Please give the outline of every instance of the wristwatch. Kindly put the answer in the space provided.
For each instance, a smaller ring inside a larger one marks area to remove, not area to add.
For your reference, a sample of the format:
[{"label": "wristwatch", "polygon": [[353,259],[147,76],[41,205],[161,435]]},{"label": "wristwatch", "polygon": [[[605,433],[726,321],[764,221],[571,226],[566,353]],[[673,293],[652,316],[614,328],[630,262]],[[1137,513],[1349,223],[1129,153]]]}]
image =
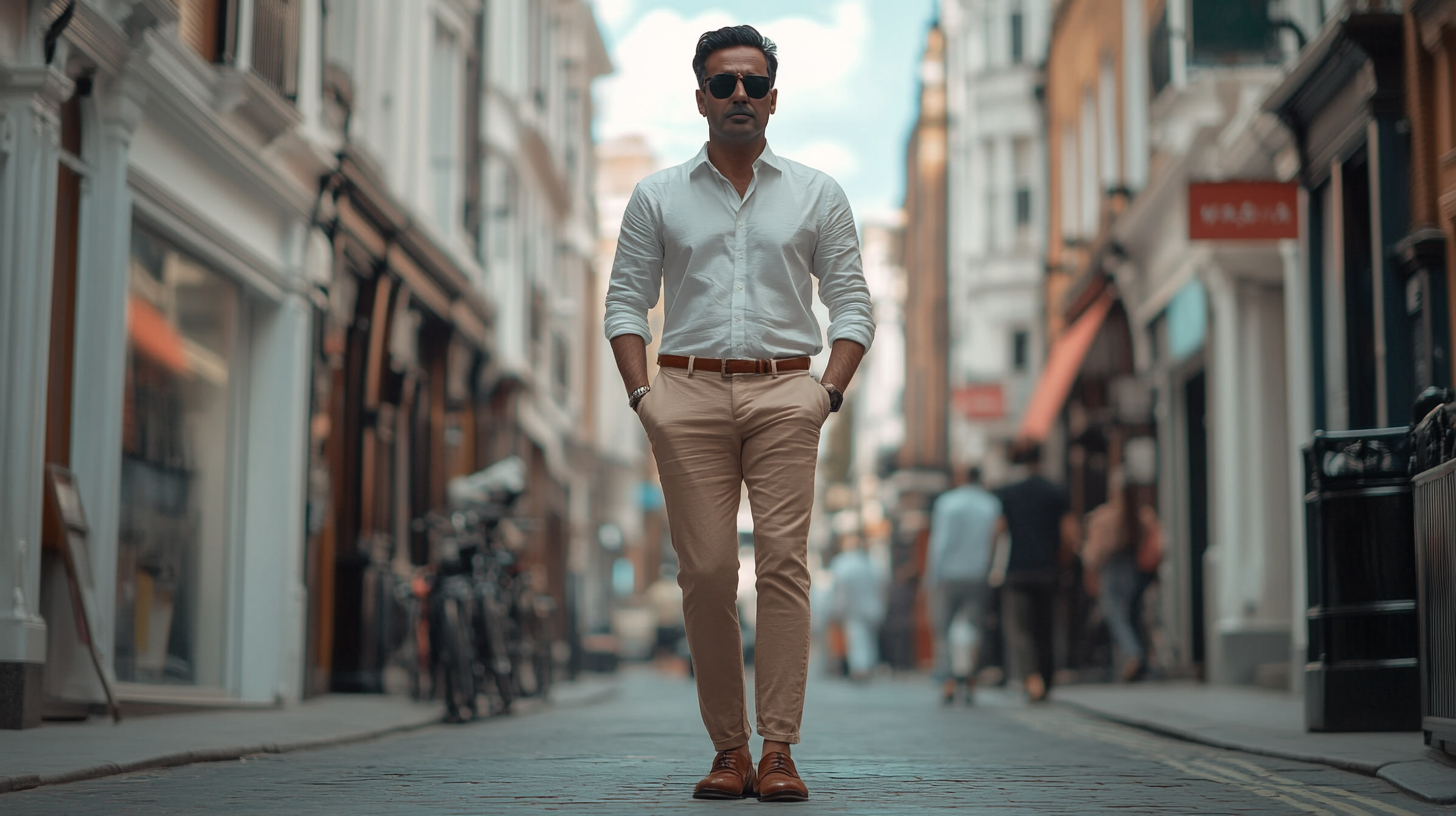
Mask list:
[{"label": "wristwatch", "polygon": [[634,390],[628,395],[629,407],[635,411],[642,398],[651,390],[650,386],[644,385]]},{"label": "wristwatch", "polygon": [[830,409],[831,413],[840,411],[843,401],[843,394],[835,385],[827,383],[821,383],[829,394],[830,402]]}]

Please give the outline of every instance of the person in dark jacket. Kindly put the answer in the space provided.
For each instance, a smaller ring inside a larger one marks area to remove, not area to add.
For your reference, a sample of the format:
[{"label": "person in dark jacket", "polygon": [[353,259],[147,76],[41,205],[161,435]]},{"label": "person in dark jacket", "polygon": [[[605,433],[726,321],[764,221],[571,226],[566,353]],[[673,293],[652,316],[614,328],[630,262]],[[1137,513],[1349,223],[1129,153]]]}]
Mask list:
[{"label": "person in dark jacket", "polygon": [[1021,679],[1031,701],[1046,700],[1054,672],[1053,635],[1054,610],[1059,571],[1075,551],[1081,538],[1065,489],[1042,477],[1040,445],[1020,445],[1012,451],[1012,463],[1024,466],[1026,477],[997,491],[1011,541],[1002,591],[1002,608],[1011,677]]}]

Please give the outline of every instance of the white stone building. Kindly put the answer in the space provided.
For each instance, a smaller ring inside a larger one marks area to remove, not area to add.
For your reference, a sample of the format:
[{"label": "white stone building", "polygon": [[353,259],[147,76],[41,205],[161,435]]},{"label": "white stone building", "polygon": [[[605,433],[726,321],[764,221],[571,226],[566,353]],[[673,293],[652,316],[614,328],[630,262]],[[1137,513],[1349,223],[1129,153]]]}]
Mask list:
[{"label": "white stone building", "polygon": [[981,461],[993,481],[1005,472],[1005,445],[1012,439],[1044,358],[1042,321],[1046,196],[1044,119],[1037,93],[1046,52],[1051,13],[1049,0],[949,0],[941,5],[941,23],[946,35],[947,175],[947,247],[948,373],[952,405],[949,421],[950,462],[956,469]]},{"label": "white stone building", "polygon": [[57,560],[41,553],[44,468],[48,461],[72,470],[87,520],[95,637],[106,670],[133,699],[269,701],[296,698],[301,692],[305,472],[312,284],[328,275],[328,255],[311,252],[318,182],[331,160],[310,138],[318,127],[318,3],[18,0],[0,5],[0,339],[0,462],[0,582],[7,596],[0,615],[0,669],[5,675],[4,727],[38,723],[42,692],[76,701],[95,700],[97,691],[69,625],[45,625],[67,602]]},{"label": "white stone building", "polygon": [[610,67],[588,4],[579,0],[356,0],[17,0],[0,5],[0,462],[0,686],[0,727],[34,726],[43,706],[99,699],[65,617],[64,578],[56,559],[42,555],[42,488],[48,462],[73,471],[88,524],[95,634],[104,666],[126,699],[271,702],[334,689],[382,689],[392,584],[429,555],[411,521],[443,503],[445,481],[513,453],[527,458],[532,477],[523,513],[535,519],[525,559],[541,589],[557,600],[552,634],[566,640],[575,632],[567,555],[624,504],[622,485],[600,476],[590,423],[597,328],[591,321],[596,219],[593,202],[590,82]]}]

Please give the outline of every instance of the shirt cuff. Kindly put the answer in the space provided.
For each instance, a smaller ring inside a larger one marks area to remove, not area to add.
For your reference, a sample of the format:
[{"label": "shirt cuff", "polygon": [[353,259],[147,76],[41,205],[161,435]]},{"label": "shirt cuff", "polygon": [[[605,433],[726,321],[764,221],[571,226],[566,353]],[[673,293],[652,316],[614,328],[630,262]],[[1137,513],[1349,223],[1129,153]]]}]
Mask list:
[{"label": "shirt cuff", "polygon": [[839,339],[845,339],[859,343],[868,351],[872,344],[876,328],[873,322],[861,320],[843,320],[833,323],[830,327],[828,333],[828,339],[831,346]]},{"label": "shirt cuff", "polygon": [[610,341],[616,337],[628,334],[634,334],[642,337],[645,343],[650,345],[653,338],[648,322],[644,317],[628,313],[609,313],[605,317],[604,326],[606,338]]}]

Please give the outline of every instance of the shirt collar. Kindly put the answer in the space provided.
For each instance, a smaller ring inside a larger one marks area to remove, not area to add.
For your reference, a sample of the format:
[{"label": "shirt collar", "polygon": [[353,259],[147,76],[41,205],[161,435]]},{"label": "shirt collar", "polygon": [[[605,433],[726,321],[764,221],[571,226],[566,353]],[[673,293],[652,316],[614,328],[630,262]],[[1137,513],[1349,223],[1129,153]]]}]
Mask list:
[{"label": "shirt collar", "polygon": [[[764,149],[754,163],[755,173],[761,167],[767,166],[781,173],[785,172],[782,160],[778,158],[766,142]],[[706,141],[696,156],[688,162],[690,174],[697,172],[705,167],[714,170],[708,157],[708,145]]]}]

